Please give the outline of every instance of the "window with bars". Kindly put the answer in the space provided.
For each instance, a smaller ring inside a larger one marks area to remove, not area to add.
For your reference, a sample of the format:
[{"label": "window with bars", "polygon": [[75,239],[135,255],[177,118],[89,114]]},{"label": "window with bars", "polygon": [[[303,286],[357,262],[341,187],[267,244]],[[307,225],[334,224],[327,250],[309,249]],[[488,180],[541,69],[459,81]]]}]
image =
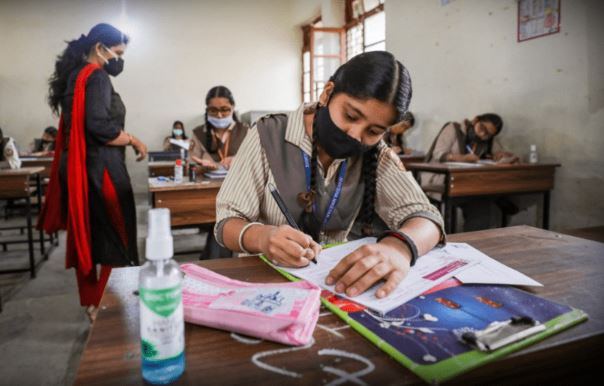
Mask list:
[{"label": "window with bars", "polygon": [[346,0],[346,14],[347,60],[363,52],[379,50],[385,50],[385,25],[384,0]]},{"label": "window with bars", "polygon": [[322,26],[320,17],[307,26],[303,27],[302,74],[301,83],[303,102],[313,102],[317,100],[330,77],[343,62],[363,52],[379,50],[385,50],[385,27],[384,0],[345,0],[346,24],[343,28],[326,28]]}]

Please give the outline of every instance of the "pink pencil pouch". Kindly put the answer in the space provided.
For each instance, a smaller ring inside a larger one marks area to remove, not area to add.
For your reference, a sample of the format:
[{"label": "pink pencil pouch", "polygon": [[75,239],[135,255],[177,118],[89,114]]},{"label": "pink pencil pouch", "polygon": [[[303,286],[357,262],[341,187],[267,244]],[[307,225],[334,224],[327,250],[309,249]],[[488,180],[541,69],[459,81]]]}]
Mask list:
[{"label": "pink pencil pouch", "polygon": [[320,304],[320,287],[306,281],[287,283],[250,283],[234,280],[194,264],[182,264],[181,268],[185,275],[183,283],[183,297],[184,315],[187,322],[230,331],[290,345],[304,345],[310,341],[318,319]]}]

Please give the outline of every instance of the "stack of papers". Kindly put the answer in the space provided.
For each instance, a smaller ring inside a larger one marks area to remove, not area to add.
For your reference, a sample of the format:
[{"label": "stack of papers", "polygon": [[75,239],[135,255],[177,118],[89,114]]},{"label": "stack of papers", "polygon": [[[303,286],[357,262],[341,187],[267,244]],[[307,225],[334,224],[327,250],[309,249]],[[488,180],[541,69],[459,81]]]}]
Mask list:
[{"label": "stack of papers", "polygon": [[221,164],[216,170],[209,171],[205,173],[204,174],[205,177],[212,179],[224,179],[226,176],[228,172],[227,168],[226,170]]},{"label": "stack of papers", "polygon": [[[463,283],[541,286],[541,284],[521,273],[500,263],[465,243],[448,243],[445,247],[434,249],[417,260],[416,264],[410,270],[407,276],[391,294],[381,299],[375,296],[376,291],[384,282],[380,282],[361,294],[351,299],[341,292],[337,295],[352,300],[382,314],[384,314],[452,277],[456,278]],[[302,268],[279,268],[301,278],[309,281],[336,294],[334,285],[325,285],[325,280],[330,270],[334,268],[341,259],[361,246],[367,244],[376,243],[376,238],[364,238],[331,248],[326,249],[317,257],[317,264],[311,264]]]}]

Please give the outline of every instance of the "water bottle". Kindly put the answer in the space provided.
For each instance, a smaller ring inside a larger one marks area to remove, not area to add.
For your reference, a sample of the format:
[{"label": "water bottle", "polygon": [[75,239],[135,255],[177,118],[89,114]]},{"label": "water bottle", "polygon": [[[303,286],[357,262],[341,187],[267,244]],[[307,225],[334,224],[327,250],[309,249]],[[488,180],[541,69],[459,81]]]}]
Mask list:
[{"label": "water bottle", "polygon": [[184,371],[185,366],[184,345],[184,320],[181,285],[183,276],[178,264],[172,259],[173,253],[173,242],[170,226],[170,213],[168,208],[149,209],[148,218],[148,235],[146,241],[146,253],[147,263],[141,268],[139,278],[139,292],[142,375],[147,382],[153,384],[166,384],[174,381],[180,377]]},{"label": "water bottle", "polygon": [[177,183],[182,183],[183,181],[183,171],[182,160],[178,158],[175,162],[174,178],[174,182]]},{"label": "water bottle", "polygon": [[538,155],[536,147],[537,146],[533,144],[531,145],[530,146],[529,159],[529,163],[533,164],[538,162]]}]

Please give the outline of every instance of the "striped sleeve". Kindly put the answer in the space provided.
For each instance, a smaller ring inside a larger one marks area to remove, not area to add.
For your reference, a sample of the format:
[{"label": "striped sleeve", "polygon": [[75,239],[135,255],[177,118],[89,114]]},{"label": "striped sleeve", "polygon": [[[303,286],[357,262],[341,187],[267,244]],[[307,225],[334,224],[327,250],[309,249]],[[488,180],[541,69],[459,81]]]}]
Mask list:
[{"label": "striped sleeve", "polygon": [[254,126],[248,133],[243,141],[217,196],[216,203],[216,226],[214,232],[218,242],[223,245],[222,231],[225,220],[234,217],[243,219],[247,221],[257,221],[260,216],[260,210],[264,197],[264,188],[267,184],[268,178],[264,151],[261,146],[258,132]]},{"label": "striped sleeve", "polygon": [[441,214],[430,202],[414,178],[411,172],[406,171],[398,156],[390,148],[383,146],[379,154],[376,185],[376,212],[391,229],[399,229],[406,220],[415,217],[424,217],[435,223],[441,231],[441,242],[444,242],[444,223]]}]

